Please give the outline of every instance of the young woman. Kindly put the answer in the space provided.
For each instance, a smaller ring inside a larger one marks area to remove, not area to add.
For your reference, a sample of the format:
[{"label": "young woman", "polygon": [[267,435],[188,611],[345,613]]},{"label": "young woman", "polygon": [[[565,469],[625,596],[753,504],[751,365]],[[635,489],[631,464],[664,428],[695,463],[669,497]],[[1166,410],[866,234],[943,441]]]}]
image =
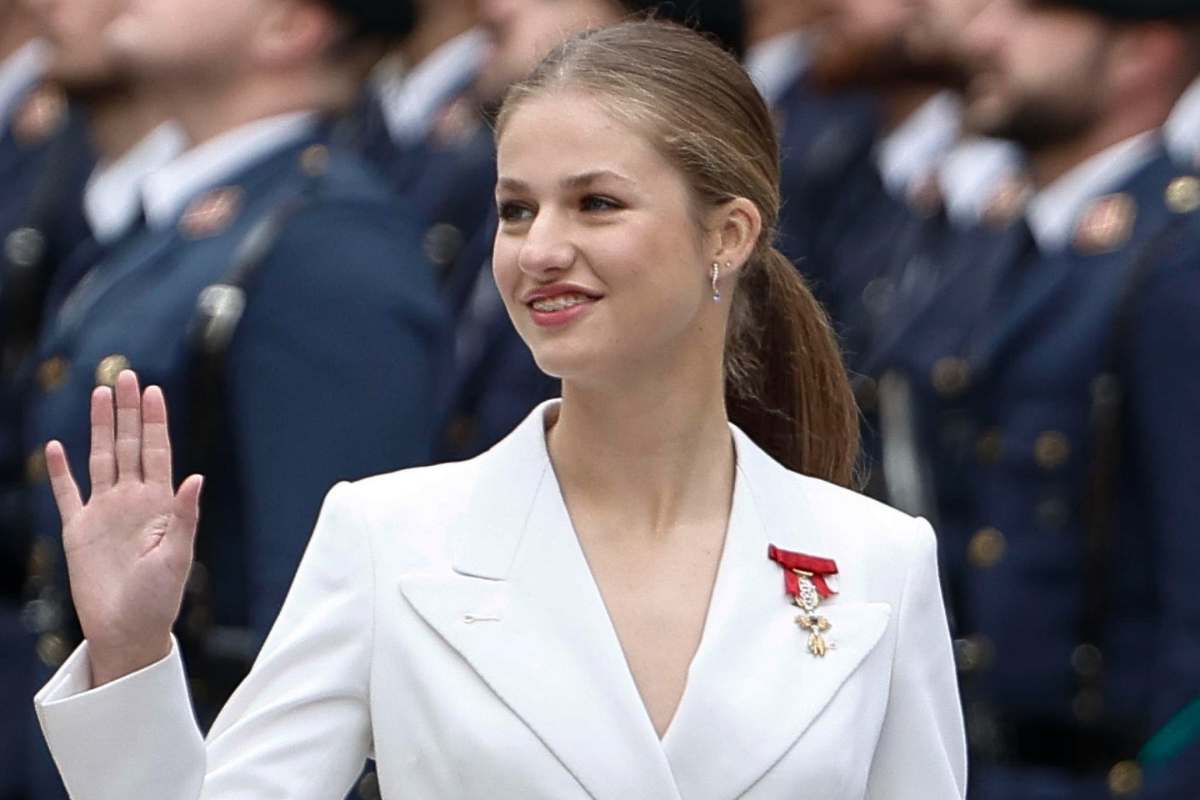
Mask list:
[{"label": "young woman", "polygon": [[779,205],[777,150],[770,115],[742,69],[719,49],[685,29],[658,23],[630,23],[573,38],[511,92],[498,123],[500,224],[493,266],[506,307],[541,367],[564,380],[563,399],[539,407],[507,440],[475,460],[372,478],[332,490],[284,608],[251,674],[203,742],[191,716],[183,667],[169,635],[190,561],[200,477],[189,477],[173,495],[163,395],[124,373],[114,393],[98,388],[93,398],[92,497],[84,506],[57,443],[48,446],[48,460],[61,506],[74,598],[88,640],[36,698],[47,738],[75,798],[313,798],[341,797],[368,756],[376,758],[383,797],[450,798],[961,798],[965,779],[964,743],[948,633],[937,582],[934,539],[928,526],[847,491],[856,449],[854,407],[827,322],[789,263],[770,246]]}]

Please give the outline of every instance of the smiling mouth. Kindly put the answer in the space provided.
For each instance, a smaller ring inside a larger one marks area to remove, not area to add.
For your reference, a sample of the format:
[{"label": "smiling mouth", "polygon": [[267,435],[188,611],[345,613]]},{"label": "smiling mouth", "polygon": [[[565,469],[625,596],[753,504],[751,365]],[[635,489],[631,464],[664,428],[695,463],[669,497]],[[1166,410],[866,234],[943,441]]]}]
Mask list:
[{"label": "smiling mouth", "polygon": [[594,299],[585,295],[577,293],[570,293],[547,298],[540,298],[533,301],[530,305],[536,311],[549,313],[563,310],[594,301]]}]

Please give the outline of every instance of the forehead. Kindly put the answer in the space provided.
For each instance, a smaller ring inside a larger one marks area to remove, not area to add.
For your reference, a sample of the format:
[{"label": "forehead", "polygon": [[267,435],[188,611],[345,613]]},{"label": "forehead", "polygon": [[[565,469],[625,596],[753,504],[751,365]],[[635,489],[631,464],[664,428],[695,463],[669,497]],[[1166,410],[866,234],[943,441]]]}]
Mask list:
[{"label": "forehead", "polygon": [[602,101],[579,92],[552,91],[522,100],[506,118],[497,146],[497,163],[500,176],[533,183],[541,179],[558,180],[566,176],[605,170],[620,173],[640,183],[661,179],[664,174],[675,171],[654,146],[645,132],[613,114]]}]

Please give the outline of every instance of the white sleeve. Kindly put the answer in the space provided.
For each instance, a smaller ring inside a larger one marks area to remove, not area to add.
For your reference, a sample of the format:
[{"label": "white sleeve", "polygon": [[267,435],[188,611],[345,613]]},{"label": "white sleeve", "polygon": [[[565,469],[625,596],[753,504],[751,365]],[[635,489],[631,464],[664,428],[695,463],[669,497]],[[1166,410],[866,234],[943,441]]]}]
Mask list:
[{"label": "white sleeve", "polygon": [[346,795],[358,775],[370,749],[369,678],[373,631],[373,573],[368,532],[357,520],[346,488],[341,484],[329,493],[285,604],[251,672],[220,713],[205,743],[193,718],[182,662],[175,647],[165,660],[98,688],[92,688],[86,641],[34,698],[43,733],[73,800],[201,800],[252,798],[259,800],[325,800]]},{"label": "white sleeve", "polygon": [[916,556],[909,565],[899,611],[896,646],[887,711],[868,778],[867,800],[961,800],[966,794],[966,741],[949,630],[938,578],[936,540],[928,523],[920,519],[914,532]]}]

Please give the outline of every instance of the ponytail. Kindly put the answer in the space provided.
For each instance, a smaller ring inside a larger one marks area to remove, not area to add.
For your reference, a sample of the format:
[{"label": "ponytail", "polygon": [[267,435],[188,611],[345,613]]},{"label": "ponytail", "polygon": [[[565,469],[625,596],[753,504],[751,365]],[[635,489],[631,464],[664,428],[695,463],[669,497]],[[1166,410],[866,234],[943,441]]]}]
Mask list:
[{"label": "ponytail", "polygon": [[777,461],[794,471],[844,486],[852,486],[860,441],[856,403],[829,318],[791,262],[773,247],[748,268],[738,284],[727,352],[726,398],[730,419]]}]

